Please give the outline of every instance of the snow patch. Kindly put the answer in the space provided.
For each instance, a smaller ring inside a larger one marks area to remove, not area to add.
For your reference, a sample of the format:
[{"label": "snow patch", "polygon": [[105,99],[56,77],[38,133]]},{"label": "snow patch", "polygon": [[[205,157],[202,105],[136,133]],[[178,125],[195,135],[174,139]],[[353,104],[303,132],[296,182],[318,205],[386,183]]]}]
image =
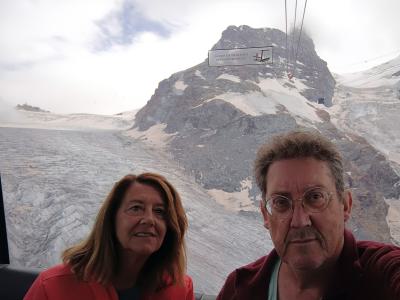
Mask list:
[{"label": "snow patch", "polygon": [[187,86],[182,80],[180,80],[174,83],[176,84],[174,85],[175,89],[182,91],[183,91],[187,88],[188,84]]},{"label": "snow patch", "polygon": [[204,102],[206,103],[218,99],[230,103],[246,114],[253,116],[257,116],[265,114],[275,114],[282,110],[282,106],[295,117],[298,122],[306,124],[309,126],[314,122],[322,122],[321,118],[317,115],[317,109],[325,109],[324,105],[319,105],[315,103],[311,103],[298,92],[307,87],[300,81],[294,84],[292,88],[285,87],[275,79],[271,79],[260,79],[260,83],[258,85],[262,92],[256,91],[250,92],[246,94],[238,93],[226,93],[218,95]]},{"label": "snow patch", "polygon": [[259,92],[251,92],[246,94],[234,93],[227,93],[219,95],[213,98],[206,101],[207,102],[214,101],[212,100],[219,99],[225,101],[233,105],[244,113],[249,115],[256,116],[264,114],[276,114],[278,111],[276,104]]},{"label": "snow patch", "polygon": [[231,193],[216,189],[211,189],[207,191],[216,201],[226,209],[230,211],[258,211],[257,206],[250,200],[249,195],[249,190],[251,187],[251,181],[248,177],[248,179],[241,181],[241,192],[235,192]]},{"label": "snow patch", "polygon": [[[260,78],[260,83],[258,84],[261,89],[266,96],[272,98],[275,103],[282,105],[291,113],[296,116],[306,119],[313,122],[322,122],[322,121],[317,114],[314,105],[310,106],[310,102],[304,97],[300,94],[298,88],[301,90],[306,87],[303,83],[297,80],[295,82],[295,88],[288,89],[288,87],[284,87],[277,79],[272,79],[268,78],[266,79]],[[282,83],[289,82],[285,80]]]},{"label": "snow patch", "polygon": [[229,80],[235,82],[240,83],[241,81],[239,77],[234,75],[224,73],[215,79],[219,80],[217,79],[222,79]]},{"label": "snow patch", "polygon": [[159,123],[149,128],[145,131],[140,131],[136,128],[127,131],[123,134],[132,138],[141,140],[141,141],[150,146],[159,149],[164,149],[167,145],[171,138],[177,133],[169,134],[164,131],[168,124],[163,123]]},{"label": "snow patch", "polygon": [[195,75],[205,80],[207,79],[202,75],[201,71],[197,70],[195,71]]}]

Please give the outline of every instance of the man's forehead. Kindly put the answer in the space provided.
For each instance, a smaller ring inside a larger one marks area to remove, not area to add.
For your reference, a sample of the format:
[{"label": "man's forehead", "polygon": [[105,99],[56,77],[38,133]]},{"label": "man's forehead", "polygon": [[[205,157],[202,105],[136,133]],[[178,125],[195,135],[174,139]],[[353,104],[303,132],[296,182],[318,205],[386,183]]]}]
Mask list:
[{"label": "man's forehead", "polygon": [[326,162],[312,158],[297,158],[295,159],[286,159],[277,161],[271,164],[267,174],[267,190],[272,189],[297,189],[302,191],[315,186],[320,186],[325,187],[334,185],[334,180],[328,165]]}]

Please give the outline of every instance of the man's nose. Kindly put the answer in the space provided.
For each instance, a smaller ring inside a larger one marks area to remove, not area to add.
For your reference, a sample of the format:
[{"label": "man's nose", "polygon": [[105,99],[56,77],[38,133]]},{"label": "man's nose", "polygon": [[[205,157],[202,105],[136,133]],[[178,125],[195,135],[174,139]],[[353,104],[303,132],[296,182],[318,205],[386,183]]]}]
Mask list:
[{"label": "man's nose", "polygon": [[295,228],[299,228],[309,226],[311,225],[311,220],[309,215],[305,209],[304,208],[301,201],[297,201],[299,202],[293,204],[293,210],[291,220],[291,227]]}]

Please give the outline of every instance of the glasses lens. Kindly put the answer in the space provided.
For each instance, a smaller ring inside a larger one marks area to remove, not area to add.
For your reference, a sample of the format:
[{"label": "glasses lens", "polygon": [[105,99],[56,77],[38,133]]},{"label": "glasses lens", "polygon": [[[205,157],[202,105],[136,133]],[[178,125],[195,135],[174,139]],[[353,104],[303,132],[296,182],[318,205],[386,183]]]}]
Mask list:
[{"label": "glasses lens", "polygon": [[292,201],[286,197],[278,195],[271,197],[267,202],[267,208],[268,212],[272,215],[279,215],[283,216],[288,214],[291,210],[292,205]]},{"label": "glasses lens", "polygon": [[319,189],[313,189],[305,193],[303,201],[305,208],[311,212],[320,212],[325,209],[329,201],[329,194],[325,191],[321,189],[317,188]]}]

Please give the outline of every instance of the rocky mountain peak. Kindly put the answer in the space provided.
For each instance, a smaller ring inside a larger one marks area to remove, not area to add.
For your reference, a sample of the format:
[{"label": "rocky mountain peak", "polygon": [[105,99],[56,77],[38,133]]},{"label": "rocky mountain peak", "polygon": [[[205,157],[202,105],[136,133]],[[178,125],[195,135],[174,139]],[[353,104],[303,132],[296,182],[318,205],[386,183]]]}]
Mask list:
[{"label": "rocky mountain peak", "polygon": [[[294,80],[287,80],[287,59],[285,33],[279,30],[266,28],[256,29],[243,25],[238,27],[230,26],[223,32],[220,40],[214,45],[213,49],[229,49],[273,45],[273,64],[215,67],[210,67],[206,61],[187,70],[176,73],[161,82],[146,106],[137,113],[135,126],[138,126],[140,130],[145,130],[157,123],[167,123],[167,131],[172,133],[180,128],[175,123],[184,112],[203,105],[208,106],[210,102],[224,94],[250,94],[258,91],[263,99],[268,97],[259,85],[267,79],[280,80],[277,84],[283,89],[289,88],[304,97],[303,102],[317,102],[322,100],[327,107],[331,105],[335,85],[335,81],[325,62],[316,54],[312,40],[305,35],[299,48]],[[294,65],[290,63],[289,69]]]},{"label": "rocky mountain peak", "polygon": [[[214,45],[212,49],[225,49],[273,45],[273,63],[264,65],[210,67],[206,61],[186,70],[174,74],[161,82],[146,106],[137,113],[133,130],[140,132],[139,136],[144,136],[153,129],[162,127],[163,133],[169,135],[165,147],[170,154],[185,170],[192,177],[218,199],[225,196],[224,205],[237,211],[245,211],[253,218],[252,212],[256,211],[259,193],[252,176],[252,165],[258,147],[275,134],[299,128],[318,130],[339,146],[344,155],[348,185],[354,187],[354,216],[351,225],[358,237],[386,241],[390,241],[390,232],[385,220],[389,209],[384,199],[389,197],[400,198],[400,179],[385,158],[365,140],[338,130],[332,122],[328,108],[332,103],[332,99],[335,89],[335,82],[325,62],[317,55],[312,40],[306,35],[302,38],[294,80],[288,80],[286,70],[286,38],[284,33],[276,29],[255,29],[245,25],[237,27],[231,25],[223,32],[220,40]],[[318,99],[323,99],[325,106],[317,103]]]}]

